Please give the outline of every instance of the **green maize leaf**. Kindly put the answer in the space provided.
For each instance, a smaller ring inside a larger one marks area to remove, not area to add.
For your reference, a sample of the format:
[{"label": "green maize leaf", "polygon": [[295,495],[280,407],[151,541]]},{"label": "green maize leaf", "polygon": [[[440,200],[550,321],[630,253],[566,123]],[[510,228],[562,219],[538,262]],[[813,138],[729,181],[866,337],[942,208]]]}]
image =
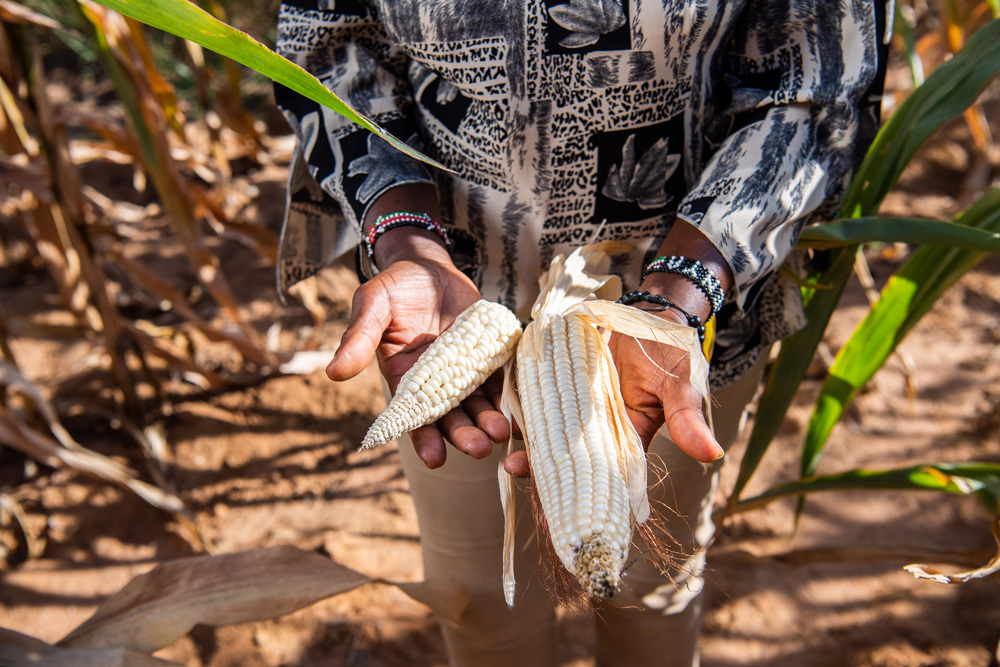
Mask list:
[{"label": "green maize leaf", "polygon": [[[883,290],[880,298],[838,353],[823,386],[807,430],[803,447],[802,476],[811,475],[815,470],[828,437],[846,407],[863,385],[875,374],[906,334],[934,304],[943,292],[974,265],[983,253],[972,250],[925,247],[915,252],[892,276]],[[990,191],[956,218],[954,226],[975,229],[995,236],[1000,229],[1000,188]]]},{"label": "green maize leaf", "polygon": [[740,512],[759,508],[777,499],[821,491],[874,490],[926,490],[965,495],[975,494],[990,513],[996,515],[1000,510],[1000,464],[984,462],[947,463],[926,464],[891,470],[871,470],[859,469],[832,475],[807,478],[775,487],[760,495],[741,501],[734,506],[731,511]]},{"label": "green maize leaf", "polygon": [[144,23],[195,43],[238,62],[260,73],[314,101],[330,108],[372,132],[405,154],[441,169],[448,169],[412,148],[357,112],[323,85],[319,80],[301,68],[277,54],[245,33],[220,21],[187,0],[94,0],[99,4]]},{"label": "green maize leaf", "polygon": [[974,251],[1000,253],[1000,233],[970,227],[952,222],[925,219],[864,217],[843,219],[829,224],[811,226],[804,229],[799,239],[799,246],[815,249],[827,249],[832,247],[862,243],[878,242],[941,246]]},{"label": "green maize leaf", "polygon": [[[964,49],[934,71],[923,84],[906,99],[882,127],[861,165],[841,208],[841,218],[855,218],[874,215],[884,198],[921,145],[944,123],[959,115],[976,100],[982,90],[1000,69],[1000,21],[996,20],[980,29],[969,41]],[[827,288],[805,291],[808,326],[782,343],[781,350],[768,379],[738,478],[729,502],[732,506],[755,471],[778,430],[814,355],[851,274],[859,244],[850,244],[831,251],[829,268],[817,282]]]},{"label": "green maize leaf", "polygon": [[902,38],[904,50],[903,54],[911,73],[911,81],[914,89],[924,82],[924,73],[922,61],[916,50],[916,40],[913,27],[904,15],[901,2],[896,2],[894,10],[894,17],[893,32]]},{"label": "green maize leaf", "polygon": [[825,288],[812,290],[806,307],[807,324],[803,329],[782,341],[779,355],[775,361],[768,376],[735,486],[729,500],[730,506],[734,504],[752,476],[777,433],[805,375],[817,348],[825,333],[828,322],[838,304],[854,266],[854,252],[839,250],[832,264],[819,281]]},{"label": "green maize leaf", "polygon": [[994,20],[976,32],[952,59],[938,67],[899,107],[879,132],[854,179],[843,206],[841,217],[858,217],[874,213],[920,146],[947,121],[959,115],[974,102],[988,83],[1000,70],[1000,20]]}]

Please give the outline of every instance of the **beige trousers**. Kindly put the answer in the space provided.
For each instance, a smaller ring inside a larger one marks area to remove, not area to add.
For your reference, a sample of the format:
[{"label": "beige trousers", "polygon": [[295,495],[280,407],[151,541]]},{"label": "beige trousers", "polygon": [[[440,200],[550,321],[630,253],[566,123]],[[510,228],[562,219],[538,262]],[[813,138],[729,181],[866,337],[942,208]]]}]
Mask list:
[{"label": "beige trousers", "polygon": [[[470,605],[457,626],[442,625],[452,666],[461,667],[538,667],[554,665],[555,614],[552,602],[538,577],[538,554],[533,521],[521,483],[516,499],[518,513],[515,564],[518,587],[514,608],[506,608],[502,588],[503,517],[499,498],[497,466],[505,448],[497,445],[489,458],[479,461],[450,448],[445,466],[429,471],[416,456],[407,437],[399,439],[400,453],[419,519],[426,580],[458,579],[470,593]],[[685,667],[697,666],[705,553],[716,532],[711,516],[721,463],[701,464],[681,453],[666,436],[656,437],[648,452],[651,507],[660,515],[665,532],[662,543],[678,556],[672,570],[665,577],[642,552],[629,555],[637,560],[627,568],[622,587],[609,602],[601,603],[595,616],[598,665]],[[737,438],[746,406],[755,394],[762,364],[747,376],[713,396],[716,437],[725,449]]]}]

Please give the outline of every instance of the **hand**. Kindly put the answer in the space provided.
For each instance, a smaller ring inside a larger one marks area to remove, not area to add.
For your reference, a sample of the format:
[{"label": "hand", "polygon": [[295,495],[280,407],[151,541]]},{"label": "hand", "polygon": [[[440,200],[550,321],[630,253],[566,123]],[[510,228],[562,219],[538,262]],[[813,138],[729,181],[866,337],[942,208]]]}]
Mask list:
[{"label": "hand", "polygon": [[[721,458],[724,454],[707,423],[702,408],[702,398],[689,381],[690,353],[675,347],[615,333],[610,336],[609,344],[621,381],[621,390],[628,414],[646,449],[661,426],[666,424],[671,438],[681,450],[696,460],[707,463]],[[665,318],[686,325],[684,318],[675,311],[668,310],[660,314]]]},{"label": "hand", "polygon": [[[630,417],[647,449],[657,431],[665,422],[671,438],[681,450],[696,460],[707,463],[721,458],[725,452],[714,437],[703,415],[701,398],[688,381],[690,360],[687,352],[671,346],[659,345],[652,341],[641,341],[619,334],[613,334],[609,341],[621,381],[621,390]],[[727,261],[709,239],[687,221],[677,219],[658,250],[658,255],[681,255],[698,260],[715,275],[724,291],[728,292],[733,285],[733,273]],[[710,305],[707,298],[688,278],[669,273],[652,273],[642,283],[642,289],[665,297],[688,313],[706,322],[710,315]],[[687,326],[686,316],[672,308],[657,314],[661,317]]]},{"label": "hand", "polygon": [[[677,446],[688,455],[701,462],[711,462],[723,457],[724,451],[714,437],[705,419],[701,397],[688,380],[689,374],[689,352],[653,341],[636,339],[620,333],[611,333],[609,346],[619,374],[621,390],[627,412],[646,450],[661,426],[666,423],[671,437]],[[526,453],[518,450],[504,460],[505,471],[513,475],[525,478],[531,473]],[[675,311],[664,311],[661,316],[686,326],[686,320]]]},{"label": "hand", "polygon": [[[444,252],[438,256],[395,261],[371,280],[360,286],[354,295],[350,322],[327,372],[331,380],[342,381],[354,377],[364,369],[377,353],[380,368],[393,393],[400,379],[432,341],[468,306],[481,297],[471,280],[455,268]],[[445,437],[460,450],[476,458],[490,455],[492,444],[509,438],[509,423],[497,409],[502,380],[493,378],[435,424],[417,429],[410,434],[418,456],[430,469],[442,466],[446,458]],[[389,231],[385,236],[408,233],[413,227]]]},{"label": "hand", "polygon": [[[628,414],[647,450],[658,429],[665,423],[672,439],[683,452],[702,463],[714,461],[724,456],[724,451],[714,437],[705,419],[701,398],[688,381],[689,365],[688,352],[674,347],[612,333],[609,344],[619,374],[621,390]],[[674,223],[658,250],[658,255],[682,255],[700,260],[719,280],[725,292],[733,286],[733,274],[726,260],[707,237],[688,222],[678,219]],[[710,310],[708,300],[688,278],[672,274],[656,273],[648,276],[641,287],[667,298],[691,314],[707,320]],[[530,472],[525,452],[515,452],[504,460],[506,472],[518,476],[527,476]],[[676,310],[670,309],[657,314],[687,327],[687,319]]]}]

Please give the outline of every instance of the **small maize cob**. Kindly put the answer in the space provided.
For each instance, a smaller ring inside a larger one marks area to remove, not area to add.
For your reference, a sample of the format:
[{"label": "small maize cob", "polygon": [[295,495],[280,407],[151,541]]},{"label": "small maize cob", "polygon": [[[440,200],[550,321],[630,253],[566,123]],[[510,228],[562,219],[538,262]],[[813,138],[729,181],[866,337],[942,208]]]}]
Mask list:
[{"label": "small maize cob", "polygon": [[630,507],[630,493],[627,479],[628,465],[614,426],[614,397],[607,395],[605,377],[615,371],[606,344],[591,320],[582,314],[550,315],[530,323],[531,331],[521,339],[517,357],[517,379],[529,460],[555,553],[589,596],[608,597],[616,590],[629,548],[634,517]]},{"label": "small maize cob", "polygon": [[480,299],[462,312],[450,327],[440,334],[420,356],[416,362],[401,378],[393,398],[369,429],[360,446],[363,450],[387,443],[406,432],[435,421],[456,407],[512,356],[521,333],[521,326],[516,316],[503,305]]}]

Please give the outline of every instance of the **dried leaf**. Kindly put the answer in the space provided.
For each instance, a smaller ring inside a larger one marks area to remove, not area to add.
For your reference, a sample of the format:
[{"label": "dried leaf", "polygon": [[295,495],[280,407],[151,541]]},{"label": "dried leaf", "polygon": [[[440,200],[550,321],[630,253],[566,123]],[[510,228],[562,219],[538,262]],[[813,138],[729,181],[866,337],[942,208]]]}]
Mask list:
[{"label": "dried leaf", "polygon": [[358,573],[314,552],[308,552],[289,546],[278,546],[265,549],[213,556],[197,556],[160,564],[149,573],[136,577],[124,588],[102,604],[92,617],[62,640],[58,645],[77,648],[117,646],[139,651],[151,652],[172,644],[197,624],[224,625],[272,619],[305,607],[325,598],[348,591],[371,581],[368,576]]},{"label": "dried leaf", "polygon": [[14,497],[7,494],[0,494],[0,525],[6,525],[8,520],[3,514],[7,514],[15,520],[20,528],[25,540],[28,558],[33,559],[41,557],[45,549],[46,541],[31,525],[21,505]]},{"label": "dried leaf", "polygon": [[48,17],[32,10],[17,2],[13,2],[9,0],[0,0],[0,18],[7,22],[15,22],[35,25],[46,28],[60,31],[66,29],[63,25]]},{"label": "dried leaf", "polygon": [[48,185],[48,175],[44,166],[39,161],[35,160],[26,165],[21,165],[9,160],[0,158],[0,181],[10,186],[16,186],[21,189],[31,192],[37,199],[46,202],[52,201],[54,195]]},{"label": "dried leaf", "polygon": [[267,350],[263,344],[255,340],[256,336],[250,328],[244,327],[223,331],[202,319],[188,303],[184,296],[150,269],[126,257],[118,250],[110,250],[109,257],[141,283],[159,299],[167,301],[176,312],[190,322],[212,341],[225,341],[230,343],[244,356],[266,366],[276,366],[280,358]]},{"label": "dried leaf", "polygon": [[0,627],[0,666],[9,667],[81,667],[181,667],[178,663],[170,662],[139,653],[116,648],[81,648],[72,649],[56,647],[36,638]]},{"label": "dried leaf", "polygon": [[220,389],[227,386],[227,382],[220,376],[200,367],[189,359],[177,355],[161,346],[149,335],[144,331],[130,322],[123,320],[118,324],[139,346],[145,354],[149,354],[160,358],[167,362],[171,369],[176,370],[184,375],[184,379],[205,389]]},{"label": "dried leaf", "polygon": [[204,215],[215,231],[221,236],[229,235],[246,244],[253,249],[272,266],[276,265],[278,256],[278,239],[270,230],[263,226],[233,219],[225,213],[221,201],[222,197],[217,195],[213,197],[208,191],[193,182],[190,188],[190,193],[193,200],[198,207],[199,214]]},{"label": "dried leaf", "polygon": [[[967,571],[954,574],[948,574],[931,566],[916,564],[907,565],[903,568],[919,579],[927,579],[946,584],[965,583],[972,580],[988,577],[1000,572],[1000,551],[999,549],[996,555],[984,566]],[[993,531],[994,537],[1000,549],[1000,515],[993,519]]]},{"label": "dried leaf", "polygon": [[102,455],[84,448],[78,445],[79,449],[67,449],[47,436],[31,428],[13,413],[0,406],[0,442],[12,447],[45,464],[54,467],[68,466],[78,471],[105,481],[121,485],[133,491],[147,502],[158,508],[175,513],[185,513],[184,503],[180,498],[135,478],[128,468]]},{"label": "dried leaf", "polygon": [[31,400],[36,409],[45,420],[49,428],[60,444],[68,449],[80,451],[86,449],[77,443],[63,426],[53,405],[41,392],[36,385],[28,380],[12,365],[6,361],[0,360],[0,385],[14,388]]}]

